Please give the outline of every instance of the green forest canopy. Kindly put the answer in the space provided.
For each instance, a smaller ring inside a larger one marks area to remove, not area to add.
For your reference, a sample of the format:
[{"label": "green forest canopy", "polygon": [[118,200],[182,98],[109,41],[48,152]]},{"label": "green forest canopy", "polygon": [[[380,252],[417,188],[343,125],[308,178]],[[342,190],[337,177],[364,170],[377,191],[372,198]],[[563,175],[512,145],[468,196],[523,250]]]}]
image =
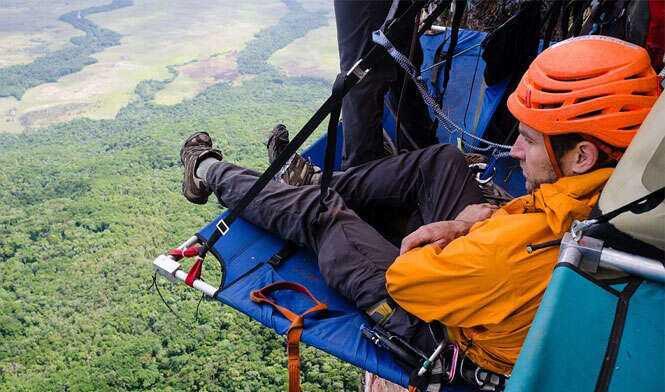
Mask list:
[{"label": "green forest canopy", "polygon": [[[80,119],[19,135],[0,134],[0,199],[4,208],[0,216],[0,267],[4,275],[0,282],[0,391],[181,391],[271,391],[285,388],[288,378],[283,337],[214,300],[203,300],[198,321],[193,319],[198,293],[182,285],[160,285],[163,294],[184,319],[180,321],[167,311],[156,293],[147,290],[151,282],[150,265],[155,256],[182,242],[222,211],[214,202],[200,208],[189,203],[180,194],[182,167],[177,153],[183,140],[195,130],[208,131],[229,161],[261,170],[268,165],[264,145],[269,131],[279,121],[298,129],[328,94],[330,85],[320,79],[289,77],[265,62],[271,53],[327,22],[324,14],[305,11],[296,1],[288,0],[288,13],[277,25],[258,33],[239,57],[244,72],[259,74],[239,86],[223,83],[212,86],[193,99],[174,106],[160,106],[142,98],[122,109],[114,120]],[[357,390],[359,370],[313,348],[303,348],[303,389],[309,391]],[[203,276],[212,282],[220,277],[209,262]]]}]

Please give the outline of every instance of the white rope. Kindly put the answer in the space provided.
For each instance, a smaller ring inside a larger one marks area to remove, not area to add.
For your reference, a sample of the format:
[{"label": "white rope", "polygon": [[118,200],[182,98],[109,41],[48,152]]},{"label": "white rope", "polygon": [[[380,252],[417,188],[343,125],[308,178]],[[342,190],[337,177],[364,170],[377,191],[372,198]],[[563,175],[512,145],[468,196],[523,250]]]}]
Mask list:
[{"label": "white rope", "polygon": [[[472,151],[478,151],[485,152],[495,149],[493,154],[497,159],[509,156],[509,151],[511,146],[492,142],[475,135],[465,130],[452,121],[449,117],[444,114],[441,108],[433,97],[428,92],[422,80],[422,76],[417,76],[416,68],[405,56],[394,47],[380,29],[372,33],[373,42],[384,47],[394,60],[400,65],[413,81],[428,106],[432,108],[434,114],[447,131],[453,136],[458,137],[464,145]],[[469,138],[485,145],[484,147],[474,145],[466,141],[463,136],[468,136]]]}]

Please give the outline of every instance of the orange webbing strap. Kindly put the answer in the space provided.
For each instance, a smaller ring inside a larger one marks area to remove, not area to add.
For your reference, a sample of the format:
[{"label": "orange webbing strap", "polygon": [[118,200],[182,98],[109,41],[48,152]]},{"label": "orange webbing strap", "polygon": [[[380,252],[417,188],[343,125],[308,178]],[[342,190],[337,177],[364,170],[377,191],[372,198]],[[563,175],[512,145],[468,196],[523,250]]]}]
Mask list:
[{"label": "orange webbing strap", "polygon": [[[252,301],[258,303],[265,303],[271,305],[282,313],[288,320],[292,322],[287,332],[287,346],[288,360],[289,382],[289,392],[301,392],[300,385],[300,365],[299,346],[300,340],[304,326],[304,317],[309,314],[318,311],[327,309],[327,305],[319,301],[303,286],[293,282],[287,282],[283,281],[273,283],[259,290],[252,291],[250,295]],[[281,290],[291,290],[299,292],[308,296],[316,305],[300,315],[295,314],[294,312],[277,304],[267,296],[272,293]]]},{"label": "orange webbing strap", "polygon": [[556,175],[557,175],[557,179],[560,178],[564,177],[563,173],[559,165],[559,163],[553,150],[550,139],[548,135],[543,135],[544,137],[544,142],[548,156],[552,165]]}]

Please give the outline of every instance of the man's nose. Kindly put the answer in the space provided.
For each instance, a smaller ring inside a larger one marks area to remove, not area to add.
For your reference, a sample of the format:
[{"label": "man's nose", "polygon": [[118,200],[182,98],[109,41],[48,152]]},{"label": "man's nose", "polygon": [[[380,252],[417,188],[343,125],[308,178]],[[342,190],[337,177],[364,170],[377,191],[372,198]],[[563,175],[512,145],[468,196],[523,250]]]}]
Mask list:
[{"label": "man's nose", "polygon": [[522,160],[524,159],[524,151],[522,147],[522,145],[523,139],[521,135],[519,135],[512,147],[510,151],[510,156],[515,159]]}]

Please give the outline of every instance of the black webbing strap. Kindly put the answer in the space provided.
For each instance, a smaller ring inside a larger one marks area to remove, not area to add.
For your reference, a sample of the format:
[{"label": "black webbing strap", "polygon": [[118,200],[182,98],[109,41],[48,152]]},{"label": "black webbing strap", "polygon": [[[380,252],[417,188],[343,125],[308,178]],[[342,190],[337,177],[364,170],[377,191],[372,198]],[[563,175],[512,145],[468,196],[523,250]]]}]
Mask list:
[{"label": "black webbing strap", "polygon": [[[260,192],[305,141],[330,112],[337,103],[333,101],[333,97],[329,97],[286,147],[285,149],[257,180],[234,209],[230,210],[228,215],[217,223],[217,228],[206,243],[200,247],[199,256],[204,257],[208,250],[213,247],[220,237],[226,234],[232,224],[243,212]],[[349,74],[345,79],[344,88],[345,94],[360,79],[353,74]]]},{"label": "black webbing strap", "polygon": [[292,242],[287,242],[279,251],[271,256],[267,262],[270,265],[274,268],[281,266],[288,258],[298,251],[299,247],[298,245]]},{"label": "black webbing strap", "polygon": [[[361,80],[365,73],[372,69],[377,63],[385,58],[386,54],[385,50],[378,45],[374,44],[365,57],[359,60],[353,68],[344,76],[341,91],[335,96],[330,96],[314,114],[290,142],[284,150],[256,181],[247,193],[243,197],[235,208],[229,211],[229,214],[218,222],[217,228],[208,240],[199,249],[199,256],[203,258],[219,239],[228,232],[230,226],[243,212],[259,193],[306,140],[324,119],[339,105],[341,100],[356,83]],[[414,1],[404,13],[391,22],[384,32],[389,38],[392,26],[403,23],[402,15],[410,15],[416,10],[420,10],[428,2],[424,1]],[[430,28],[433,19],[428,24],[420,27],[422,32]],[[405,23],[411,23],[410,19]]]},{"label": "black webbing strap", "polygon": [[[440,45],[436,48],[433,59],[433,63],[438,65],[433,66],[430,72],[430,80],[433,86],[437,86],[438,82],[438,76],[442,66],[442,64],[438,64],[443,60],[441,51],[447,42],[448,38],[446,34],[443,40]],[[435,97],[438,103],[440,101],[438,91],[437,92]]]},{"label": "black webbing strap", "polygon": [[[595,225],[608,222],[612,219],[621,214],[629,211],[635,214],[641,214],[650,211],[665,200],[665,186],[616,209],[592,219],[581,222],[577,221],[573,222],[572,230],[573,236],[578,241],[584,231]],[[536,250],[552,246],[560,245],[561,240],[555,240],[537,244],[531,244],[527,245],[527,252],[531,253]]]},{"label": "black webbing strap", "polygon": [[316,221],[318,222],[321,211],[327,211],[324,202],[327,197],[329,185],[331,180],[336,156],[337,133],[344,89],[344,74],[338,74],[333,85],[331,98],[337,103],[332,109],[330,114],[327,135],[327,139],[324,160],[324,166],[322,176],[320,182],[320,201],[319,210],[317,213]]},{"label": "black webbing strap", "polygon": [[461,21],[466,5],[466,0],[455,0],[455,11],[453,17],[451,28],[451,33],[450,44],[447,53],[446,62],[444,70],[444,77],[441,95],[441,103],[445,93],[450,76],[450,72],[452,65],[453,57],[456,46],[458,42],[458,38]]},{"label": "black webbing strap", "polygon": [[[430,80],[435,89],[437,102],[442,102],[441,95],[438,90],[437,85],[438,87],[439,74],[443,65],[444,64],[440,64],[433,67],[430,72]],[[434,54],[433,63],[437,64],[441,62],[447,54],[447,52],[442,53],[443,48],[447,44],[450,37],[444,31],[444,38],[441,43],[436,49]],[[452,1],[448,0],[442,2],[447,4],[448,6]]]},{"label": "black webbing strap", "polygon": [[[395,122],[395,140],[398,151],[402,150],[401,131],[401,110],[408,83],[411,80],[403,74],[403,79],[397,104]],[[413,57],[415,53],[415,48],[418,38],[417,34],[420,17],[420,15],[416,15],[414,19],[414,25],[412,31],[412,35],[409,50],[409,62],[413,62]],[[419,149],[419,145],[413,145],[413,149]]]},{"label": "black webbing strap", "polygon": [[633,212],[635,214],[640,214],[651,210],[661,203],[665,200],[665,186],[636,200],[614,210],[608,213],[602,215],[594,219],[596,223],[604,223],[627,211]]},{"label": "black webbing strap", "polygon": [[630,299],[637,290],[642,281],[640,278],[633,278],[627,286],[623,289],[619,295],[615,316],[602,365],[595,388],[595,392],[607,392],[611,383],[612,374],[615,367],[621,340],[623,333]]}]

